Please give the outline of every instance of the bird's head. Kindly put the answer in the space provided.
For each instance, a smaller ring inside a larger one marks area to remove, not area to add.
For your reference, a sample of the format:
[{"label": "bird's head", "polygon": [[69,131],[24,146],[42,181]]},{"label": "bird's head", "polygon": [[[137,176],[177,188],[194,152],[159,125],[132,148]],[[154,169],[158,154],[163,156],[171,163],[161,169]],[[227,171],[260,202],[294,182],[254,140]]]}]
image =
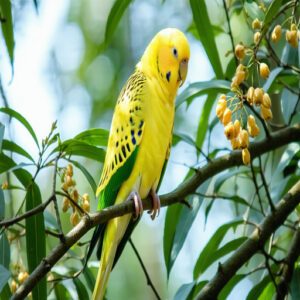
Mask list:
[{"label": "bird's head", "polygon": [[162,84],[173,94],[177,92],[178,87],[182,85],[186,79],[190,54],[190,50],[188,40],[182,32],[174,28],[166,28],[157,33],[148,46],[144,53],[140,63],[142,70],[152,76],[157,76]]}]

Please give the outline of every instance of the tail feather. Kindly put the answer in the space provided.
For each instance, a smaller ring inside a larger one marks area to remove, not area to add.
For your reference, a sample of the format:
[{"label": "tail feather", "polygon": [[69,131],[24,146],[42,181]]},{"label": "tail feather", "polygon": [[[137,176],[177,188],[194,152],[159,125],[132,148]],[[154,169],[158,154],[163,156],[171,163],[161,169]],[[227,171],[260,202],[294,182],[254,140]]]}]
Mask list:
[{"label": "tail feather", "polygon": [[119,217],[109,221],[106,226],[106,230],[105,230],[102,248],[100,263],[97,277],[95,287],[93,293],[92,300],[102,300],[104,296],[109,276],[113,266],[117,249],[120,242],[124,235],[131,218],[131,215],[124,215],[126,216]]}]

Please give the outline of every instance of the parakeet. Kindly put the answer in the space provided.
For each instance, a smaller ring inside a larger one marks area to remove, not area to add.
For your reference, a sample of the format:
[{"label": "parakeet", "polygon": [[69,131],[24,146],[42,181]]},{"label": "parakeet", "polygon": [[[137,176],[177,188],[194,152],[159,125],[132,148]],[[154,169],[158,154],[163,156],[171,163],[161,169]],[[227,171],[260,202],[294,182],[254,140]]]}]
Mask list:
[{"label": "parakeet", "polygon": [[[175,99],[178,88],[182,85],[186,78],[190,53],[188,40],[182,32],[174,28],[167,28],[156,34],[146,49],[134,72],[129,78],[118,97],[112,121],[105,160],[100,181],[96,194],[99,199],[99,209],[123,202],[130,198],[134,199],[136,211],[135,215],[140,216],[143,210],[141,200],[149,195],[153,198],[152,220],[159,211],[160,205],[159,198],[156,193],[161,179],[161,175],[169,155],[175,110]],[[90,246],[89,256],[98,241],[98,257],[100,257],[100,264],[92,299],[103,299],[109,275],[116,261],[119,257],[138,219],[130,214],[110,220],[107,224],[100,224],[95,231]]]}]

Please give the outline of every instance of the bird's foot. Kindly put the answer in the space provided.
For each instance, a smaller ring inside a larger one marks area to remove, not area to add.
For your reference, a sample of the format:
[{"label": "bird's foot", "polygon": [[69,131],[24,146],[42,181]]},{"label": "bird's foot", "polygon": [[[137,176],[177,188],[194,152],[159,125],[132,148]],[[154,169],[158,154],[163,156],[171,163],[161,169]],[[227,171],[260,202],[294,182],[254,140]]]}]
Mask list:
[{"label": "bird's foot", "polygon": [[158,218],[160,211],[160,199],[156,192],[152,189],[151,188],[150,196],[151,194],[152,202],[152,208],[149,212],[152,220],[157,216]]},{"label": "bird's foot", "polygon": [[140,196],[137,192],[133,191],[134,192],[131,192],[128,198],[128,200],[130,200],[132,199],[134,203],[135,211],[134,215],[134,219],[136,219],[141,216],[143,212],[143,208],[142,201]]}]

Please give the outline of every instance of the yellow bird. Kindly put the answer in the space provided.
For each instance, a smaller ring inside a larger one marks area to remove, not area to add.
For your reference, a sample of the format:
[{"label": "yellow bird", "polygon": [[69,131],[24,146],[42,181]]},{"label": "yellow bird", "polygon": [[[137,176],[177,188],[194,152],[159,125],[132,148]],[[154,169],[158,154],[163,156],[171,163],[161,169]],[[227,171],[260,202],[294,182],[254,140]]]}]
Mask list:
[{"label": "yellow bird", "polygon": [[104,166],[96,195],[99,196],[99,209],[123,202],[130,198],[134,199],[135,207],[135,217],[130,214],[110,220],[107,224],[101,224],[95,230],[87,257],[90,257],[94,247],[98,243],[98,255],[100,262],[97,278],[93,294],[93,299],[103,299],[110,272],[118,259],[125,245],[143,210],[141,200],[151,195],[153,200],[152,219],[159,213],[160,205],[159,198],[156,193],[169,155],[175,111],[175,99],[178,87],[182,85],[186,78],[190,53],[188,41],[182,32],[174,28],[167,28],[157,33],[146,49],[140,61],[119,95],[115,109],[111,126]]}]

